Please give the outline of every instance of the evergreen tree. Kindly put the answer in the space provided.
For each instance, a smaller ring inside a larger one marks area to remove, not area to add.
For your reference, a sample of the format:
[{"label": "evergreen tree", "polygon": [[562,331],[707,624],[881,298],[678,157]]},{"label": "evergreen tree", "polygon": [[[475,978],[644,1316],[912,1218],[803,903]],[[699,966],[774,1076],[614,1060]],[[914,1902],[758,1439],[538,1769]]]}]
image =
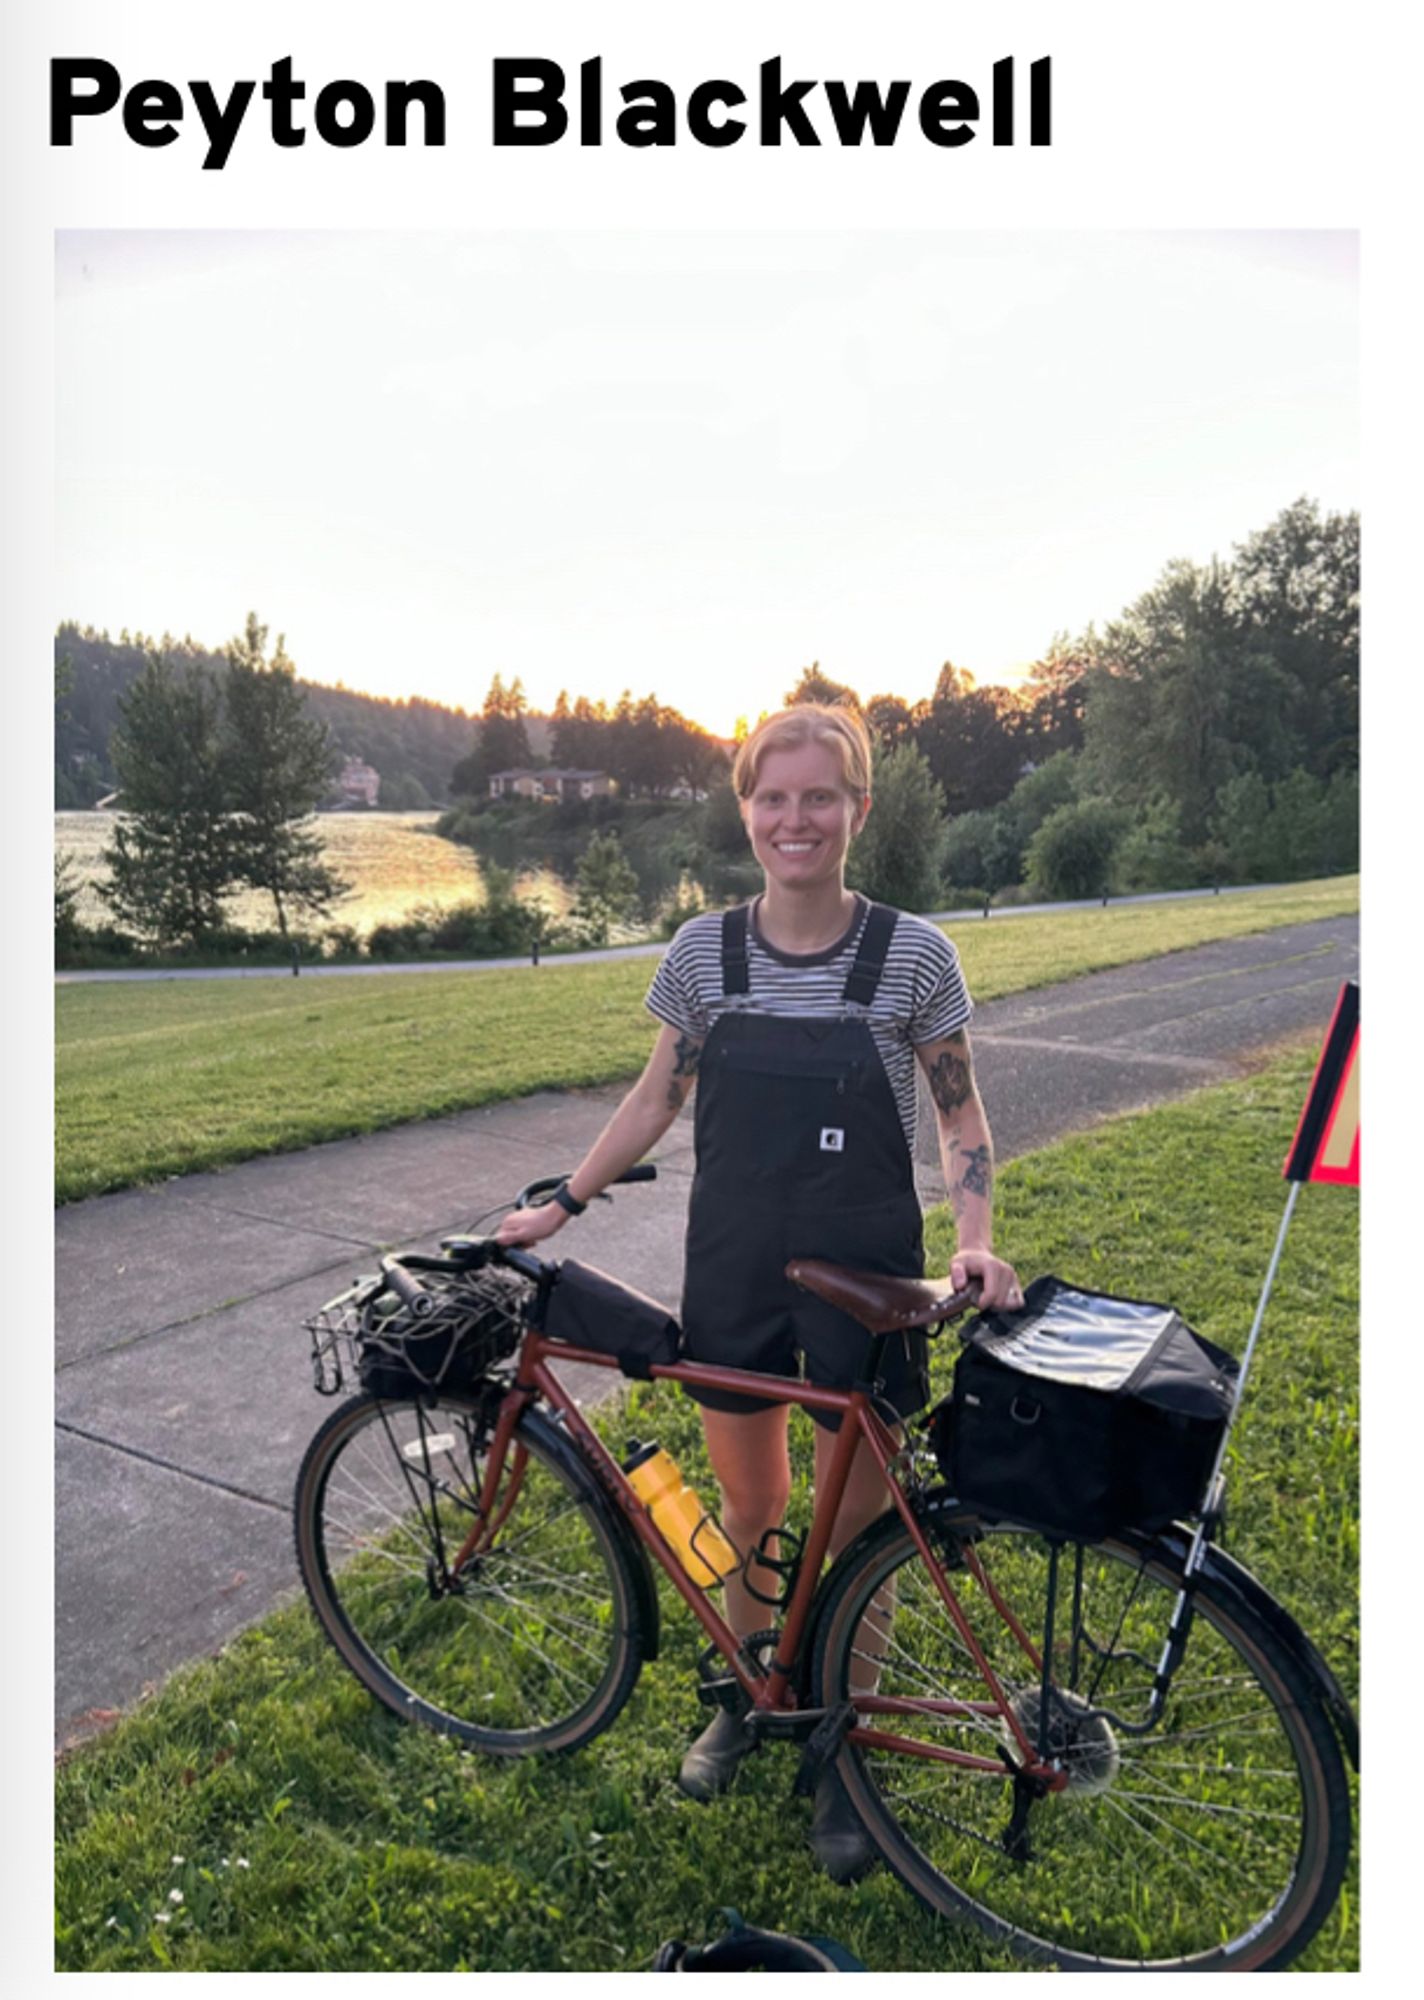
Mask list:
[{"label": "evergreen tree", "polygon": [[911,743],[887,752],[875,746],[872,775],[872,807],[864,827],[851,846],[847,876],[850,885],[872,898],[912,912],[936,908],[941,890],[941,858],[945,834],[944,797],[923,754]]},{"label": "evergreen tree", "polygon": [[802,670],[796,684],[782,696],[786,706],[804,703],[814,703],[828,706],[843,705],[859,711],[862,706],[859,697],[849,685],[837,682],[821,672],[818,660]]},{"label": "evergreen tree", "polygon": [[155,652],[120,702],[120,718],[111,741],[111,755],[121,788],[120,813],[103,856],[111,877],[100,891],[120,921],[159,944],[196,942],[221,926],[224,898],[236,876],[231,830],[225,809],[219,738],[220,698],[210,678],[193,662],[179,668]]},{"label": "evergreen tree", "polygon": [[480,716],[476,743],[472,751],[456,765],[451,778],[455,793],[487,797],[489,778],[496,772],[530,767],[532,756],[524,717],[528,706],[522,683],[518,676],[507,688],[500,673],[494,674]]},{"label": "evergreen tree", "polygon": [[580,857],[577,869],[577,892],[572,916],[590,944],[606,946],[612,926],[628,918],[637,906],[639,895],[638,878],[625,856],[616,832],[593,835]]},{"label": "evergreen tree", "polygon": [[280,636],[271,660],[266,659],[267,628],[250,612],[243,632],[227,648],[222,764],[223,796],[232,815],[231,830],[236,874],[247,885],[272,896],[279,929],[285,939],[291,911],[322,918],[347,888],[326,863],[314,815],[331,782],[332,754],[326,728],[311,718]]},{"label": "evergreen tree", "polygon": [[54,944],[57,958],[78,943],[81,928],[77,908],[79,887],[73,854],[56,854],[53,858]]}]

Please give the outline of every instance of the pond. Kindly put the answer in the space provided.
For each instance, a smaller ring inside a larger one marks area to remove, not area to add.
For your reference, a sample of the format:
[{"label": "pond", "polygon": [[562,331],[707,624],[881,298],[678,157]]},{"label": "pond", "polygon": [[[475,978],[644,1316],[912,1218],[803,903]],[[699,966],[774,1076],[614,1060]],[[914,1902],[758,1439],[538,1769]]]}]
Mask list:
[{"label": "pond", "polygon": [[[377,923],[404,920],[419,905],[445,907],[464,902],[483,902],[484,892],[480,863],[471,850],[435,834],[436,812],[342,812],[317,816],[329,863],[352,889],[334,910],[331,919],[365,934]],[[111,839],[115,815],[99,811],[68,811],[54,813],[55,853],[72,857],[81,888],[78,910],[81,921],[92,926],[112,919],[96,888],[106,874],[101,851]],[[548,870],[530,869],[517,873],[520,897],[540,897],[556,917],[565,917],[572,901],[570,886]],[[245,891],[230,899],[229,914],[232,923],[255,930],[275,925],[271,897]]]}]

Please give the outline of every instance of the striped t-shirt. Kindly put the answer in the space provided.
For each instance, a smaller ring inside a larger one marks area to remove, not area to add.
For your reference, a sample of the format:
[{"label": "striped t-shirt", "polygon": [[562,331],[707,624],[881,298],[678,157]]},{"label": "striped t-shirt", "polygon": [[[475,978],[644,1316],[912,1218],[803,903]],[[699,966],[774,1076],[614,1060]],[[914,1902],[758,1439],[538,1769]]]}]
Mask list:
[{"label": "striped t-shirt", "polygon": [[915,1046],[951,1035],[968,1023],[973,1011],[954,946],[935,926],[917,916],[899,912],[875,997],[867,1010],[842,997],[870,905],[860,896],[849,929],[835,945],[806,956],[786,954],[763,940],[756,927],[757,902],[752,904],[748,933],[749,992],[729,997],[722,992],[722,913],[708,911],[684,924],[675,935],[651,983],[645,1004],[656,1018],[679,1031],[704,1040],[720,1013],[736,1010],[779,1016],[836,1016],[844,1013],[866,1019],[889,1078],[909,1150],[914,1153],[917,1100]]}]

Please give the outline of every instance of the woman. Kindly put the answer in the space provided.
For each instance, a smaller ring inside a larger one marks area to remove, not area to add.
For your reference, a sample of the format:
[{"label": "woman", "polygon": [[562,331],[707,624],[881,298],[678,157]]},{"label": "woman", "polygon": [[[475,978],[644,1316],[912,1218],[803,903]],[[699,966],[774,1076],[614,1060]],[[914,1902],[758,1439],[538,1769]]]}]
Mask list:
[{"label": "woman", "polygon": [[[1022,1303],[1015,1272],[991,1252],[992,1148],[964,1031],[972,1010],[953,946],[926,921],[871,904],[845,887],[846,857],[870,810],[870,744],[855,711],[806,704],[764,719],[737,752],[732,779],[765,888],[750,906],[698,916],[678,931],[652,982],[646,1004],[663,1025],[645,1071],[551,1204],[507,1216],[499,1240],[528,1246],[554,1233],[662,1137],[696,1082],[696,1170],[691,1197],[682,1319],[687,1359],[785,1375],[845,1388],[859,1376],[867,1338],[858,1323],[791,1285],[783,1273],[790,1257],[820,1257],[889,1274],[923,1275],[921,1214],[913,1177],[916,1060],[928,1075],[959,1244],[949,1273],[956,1289],[977,1278],[986,1306]],[[790,1485],[786,1406],[715,1392],[699,1392],[707,1449],[721,1490],[723,1527],[739,1550],[753,1549],[784,1521]],[[836,1880],[851,1880],[867,1863],[870,1851],[833,1772],[817,1788],[811,1846]],[[737,1719],[721,1710],[684,1757],[679,1783],[703,1800],[725,1789],[748,1744]],[[830,1548],[833,1557],[888,1504],[879,1470],[863,1445],[853,1466]],[[927,1338],[917,1331],[885,1351],[885,1395],[903,1417],[928,1401]],[[766,1616],[738,1574],[726,1583],[727,1620],[742,1637],[762,1627]],[[816,1478],[828,1463],[836,1415],[816,1415]]]}]

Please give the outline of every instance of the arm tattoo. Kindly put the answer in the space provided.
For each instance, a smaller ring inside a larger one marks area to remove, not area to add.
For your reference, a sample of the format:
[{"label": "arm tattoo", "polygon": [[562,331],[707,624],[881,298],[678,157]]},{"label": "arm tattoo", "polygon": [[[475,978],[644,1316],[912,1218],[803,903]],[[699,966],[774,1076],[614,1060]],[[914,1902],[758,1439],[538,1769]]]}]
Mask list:
[{"label": "arm tattoo", "polygon": [[990,1191],[992,1176],[992,1164],[990,1150],[987,1143],[968,1148],[962,1155],[963,1170],[959,1178],[959,1184],[967,1193],[986,1198]]},{"label": "arm tattoo", "polygon": [[973,1089],[972,1068],[962,1036],[957,1036],[934,1060],[929,1070],[929,1085],[936,1105],[944,1113],[952,1113],[967,1102]]},{"label": "arm tattoo", "polygon": [[687,1034],[679,1034],[675,1047],[672,1076],[669,1082],[667,1100],[670,1107],[676,1109],[681,1107],[696,1076],[702,1045],[700,1041]]}]

